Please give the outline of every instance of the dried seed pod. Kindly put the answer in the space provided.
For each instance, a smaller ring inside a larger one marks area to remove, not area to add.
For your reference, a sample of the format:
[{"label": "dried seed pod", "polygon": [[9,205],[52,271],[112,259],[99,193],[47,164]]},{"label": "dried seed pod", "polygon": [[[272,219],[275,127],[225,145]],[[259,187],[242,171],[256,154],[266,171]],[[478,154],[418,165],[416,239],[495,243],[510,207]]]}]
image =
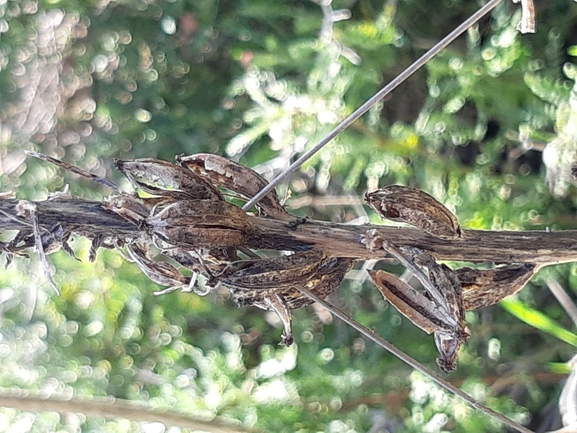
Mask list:
[{"label": "dried seed pod", "polygon": [[444,264],[440,265],[433,261],[433,264],[428,264],[429,273],[429,277],[432,283],[441,290],[445,300],[445,305],[450,311],[450,318],[457,322],[457,327],[452,327],[435,331],[435,342],[440,355],[436,361],[438,365],[443,372],[448,373],[456,370],[457,366],[457,358],[459,349],[468,339],[471,335],[466,323],[465,310],[462,293],[462,286],[452,270]]},{"label": "dried seed pod", "polygon": [[165,227],[170,227],[179,226],[201,228],[223,228],[234,229],[246,232],[253,232],[255,228],[247,214],[240,208],[230,203],[223,201],[201,200],[184,200],[172,204],[166,207],[158,213],[147,218],[147,224],[155,230]]},{"label": "dried seed pod", "polygon": [[175,164],[152,158],[144,158],[146,159],[128,160],[116,160],[115,164],[119,171],[128,178],[135,188],[139,188],[148,193],[155,195],[168,196],[178,200],[191,199],[224,200],[217,188],[189,170]]},{"label": "dried seed pod", "polygon": [[130,256],[139,267],[144,274],[152,281],[160,285],[166,286],[177,287],[183,286],[188,284],[191,278],[183,276],[171,263],[156,261],[151,258],[150,251],[148,248],[138,243],[133,243],[135,244],[125,246]]},{"label": "dried seed pod", "polygon": [[235,205],[224,201],[202,200],[186,200],[171,204],[156,214],[147,218],[146,224],[153,233],[172,245],[187,246],[191,248],[230,247],[242,245],[245,241],[245,236],[256,231],[247,214]]},{"label": "dried seed pod", "polygon": [[441,330],[435,331],[434,336],[436,346],[441,356],[436,359],[436,363],[443,372],[447,374],[456,370],[457,368],[457,362],[458,352],[463,344],[467,341],[471,334],[467,328],[457,332]]},{"label": "dried seed pod", "polygon": [[302,278],[295,282],[281,286],[275,285],[268,287],[249,288],[245,287],[242,288],[232,287],[231,292],[236,302],[240,305],[250,305],[265,309],[260,300],[265,293],[276,292],[284,299],[291,310],[300,308],[313,303],[311,299],[301,293],[297,287],[304,287],[319,297],[324,298],[335,291],[340,285],[346,274],[350,269],[354,263],[354,259],[344,258],[328,258],[323,260],[317,271],[307,278]]},{"label": "dried seed pod", "polygon": [[[281,288],[277,285],[248,288],[244,287],[228,286],[233,297],[239,306],[255,306],[265,310],[276,311],[284,325],[282,340],[279,344],[289,346],[293,341],[291,329],[292,325],[291,310],[303,307],[314,302],[299,291],[297,287],[304,287],[323,299],[338,288],[344,277],[353,264],[354,260],[346,258],[325,258],[314,274],[306,278],[301,273],[301,279]],[[274,281],[283,280],[285,278],[270,278],[266,278]]]},{"label": "dried seed pod", "polygon": [[[336,258],[332,257],[324,260],[318,270],[306,281],[302,284],[305,288],[319,297],[324,298],[331,294],[339,287],[348,271],[353,267],[354,259],[340,257]],[[298,289],[299,285],[296,290],[294,287],[281,293],[283,297],[287,302],[291,309],[297,309],[313,303],[311,299],[303,295]]]},{"label": "dried seed pod", "polygon": [[432,257],[423,251],[415,247],[405,246],[398,247],[391,242],[385,239],[375,230],[368,230],[361,241],[371,250],[382,247],[386,251],[394,257],[410,271],[421,284],[438,308],[445,313],[447,320],[452,321],[452,326],[457,327],[459,323],[452,318],[453,314],[447,303],[446,295],[442,293],[440,287],[436,286],[417,264],[415,259],[420,259],[421,265],[425,262],[429,261],[435,267],[436,263]]},{"label": "dried seed pod", "polygon": [[153,232],[167,243],[176,246],[185,247],[189,249],[223,247],[238,247],[246,243],[246,233],[242,232],[238,230],[222,228],[196,228],[184,226],[176,227],[161,227]]},{"label": "dried seed pod", "polygon": [[433,258],[421,250],[414,249],[413,260],[420,265],[426,267],[429,271],[429,279],[440,297],[434,297],[428,292],[422,294],[394,276],[383,271],[370,272],[371,277],[385,298],[389,300],[402,314],[427,333],[434,332],[435,342],[440,355],[437,362],[441,370],[448,373],[456,369],[458,352],[463,343],[469,338],[470,334],[465,319],[465,311],[461,291],[461,285],[451,269],[444,265],[437,264]]},{"label": "dried seed pod", "polygon": [[408,223],[432,235],[441,239],[453,240],[461,237],[461,230],[455,215],[433,197],[425,192],[414,188],[398,185],[391,185],[365,194],[365,201],[383,218],[395,221]]},{"label": "dried seed pod", "polygon": [[456,370],[458,352],[463,343],[471,336],[465,320],[465,310],[460,282],[453,271],[444,264],[438,264],[432,256],[425,252],[416,248],[404,247],[401,249],[412,251],[414,262],[427,268],[429,272],[429,280],[441,295],[442,299],[440,304],[448,314],[444,316],[445,326],[435,330],[434,337],[440,356],[436,361],[441,370],[446,373]]},{"label": "dried seed pod", "polygon": [[[176,159],[179,164],[205,179],[211,184],[228,189],[246,198],[252,198],[268,185],[267,181],[255,171],[238,163],[217,155],[209,154],[195,154],[188,156],[179,155]],[[275,190],[272,190],[259,201],[256,206],[262,216],[267,216],[272,218],[286,220],[294,218],[285,211],[281,203]]]},{"label": "dried seed pod", "polygon": [[219,281],[226,287],[230,288],[245,289],[279,289],[288,285],[297,284],[301,281],[305,280],[318,270],[325,256],[323,252],[318,250],[310,250],[305,252],[301,252],[290,255],[267,259],[251,260],[247,260],[231,263],[230,267],[224,270],[223,275],[218,277]]},{"label": "dried seed pod", "polygon": [[429,299],[425,298],[422,294],[394,275],[383,271],[376,271],[370,270],[369,275],[385,299],[389,301],[397,310],[415,325],[427,333],[430,334],[440,327],[444,326],[443,319],[435,303]]},{"label": "dried seed pod", "polygon": [[521,290],[540,268],[536,265],[532,264],[516,264],[514,265],[506,265],[490,269],[477,269],[465,267],[454,271],[462,286],[464,306],[467,310],[472,310],[496,304],[505,298],[514,294]]}]

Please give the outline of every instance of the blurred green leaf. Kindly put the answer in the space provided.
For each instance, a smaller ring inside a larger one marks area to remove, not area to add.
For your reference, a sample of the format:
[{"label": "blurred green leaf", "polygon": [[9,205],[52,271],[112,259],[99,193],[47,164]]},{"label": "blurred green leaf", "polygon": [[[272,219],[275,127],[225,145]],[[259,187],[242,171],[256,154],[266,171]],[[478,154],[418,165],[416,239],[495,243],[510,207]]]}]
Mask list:
[{"label": "blurred green leaf", "polygon": [[504,299],[500,304],[503,308],[524,322],[567,343],[577,347],[577,335],[569,331],[560,325],[543,313],[539,311],[526,306],[521,301],[513,299]]}]

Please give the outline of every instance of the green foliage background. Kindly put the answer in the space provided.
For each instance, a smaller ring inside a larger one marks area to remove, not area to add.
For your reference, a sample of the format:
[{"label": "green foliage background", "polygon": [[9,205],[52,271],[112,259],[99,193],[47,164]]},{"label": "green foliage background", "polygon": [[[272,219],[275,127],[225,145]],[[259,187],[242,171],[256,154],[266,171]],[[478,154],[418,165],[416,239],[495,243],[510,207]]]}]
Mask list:
[{"label": "green foliage background", "polygon": [[[24,149],[37,150],[122,182],[112,169],[112,158],[158,157],[170,160],[179,153],[213,152],[231,157],[272,178],[398,73],[478,8],[477,2],[457,0],[435,2],[363,0],[324,2],[109,0],[5,0],[0,2],[0,191],[16,191],[18,198],[41,199],[69,183],[72,194],[97,200],[111,192],[24,156]],[[61,296],[52,295],[36,261],[20,261],[0,274],[0,386],[75,397],[112,396],[208,418],[218,416],[259,431],[322,431],[483,432],[505,431],[501,426],[462,403],[320,310],[310,307],[294,312],[296,344],[290,348],[277,347],[281,326],[273,315],[256,309],[236,308],[223,291],[203,297],[190,293],[152,294],[158,289],[117,253],[101,250],[96,263],[86,263],[88,243],[78,238],[74,244],[81,263],[60,252],[52,256]],[[427,190],[455,211],[465,229],[576,229],[577,194],[568,170],[576,158],[577,104],[576,86],[577,5],[567,0],[537,1],[537,34],[524,36],[515,31],[521,8],[506,1],[312,159],[279,192],[291,192],[289,211],[319,219],[346,222],[365,217],[381,222],[360,204],[363,191],[398,182]],[[453,380],[479,400],[534,429],[549,425],[567,368],[562,364],[574,356],[574,337],[559,338],[575,326],[547,289],[546,278],[555,279],[575,296],[577,273],[573,264],[543,269],[506,309],[496,306],[467,314],[473,336],[462,351]],[[332,300],[379,334],[427,365],[434,366],[434,342],[389,307],[367,281],[359,265]],[[18,426],[19,431],[163,431],[161,426],[78,415],[36,414],[1,409],[0,432]],[[529,326],[535,309],[550,319],[550,330]]]}]

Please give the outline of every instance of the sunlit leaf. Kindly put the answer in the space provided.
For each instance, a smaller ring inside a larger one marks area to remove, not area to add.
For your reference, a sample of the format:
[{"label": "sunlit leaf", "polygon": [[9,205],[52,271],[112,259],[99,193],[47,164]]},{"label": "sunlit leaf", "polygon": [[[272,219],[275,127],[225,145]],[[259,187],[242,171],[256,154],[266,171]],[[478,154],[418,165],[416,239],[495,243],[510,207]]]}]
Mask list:
[{"label": "sunlit leaf", "polygon": [[564,328],[543,313],[539,311],[526,306],[521,301],[513,299],[505,299],[499,304],[505,309],[518,318],[528,324],[561,340],[574,346],[577,346],[577,335]]}]

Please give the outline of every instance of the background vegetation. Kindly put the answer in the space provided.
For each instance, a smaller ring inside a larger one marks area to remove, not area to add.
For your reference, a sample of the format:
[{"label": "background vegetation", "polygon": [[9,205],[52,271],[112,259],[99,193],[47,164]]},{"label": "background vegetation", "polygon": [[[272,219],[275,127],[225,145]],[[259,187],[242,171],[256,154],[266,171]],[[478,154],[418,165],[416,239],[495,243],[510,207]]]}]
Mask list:
[{"label": "background vegetation", "polygon": [[[111,192],[25,156],[25,149],[34,149],[122,182],[112,169],[112,158],[159,157],[169,160],[179,153],[213,152],[231,157],[272,178],[369,97],[479,7],[476,1],[357,0],[326,2],[107,0],[2,0],[0,10],[0,191],[15,191],[18,198],[39,200],[69,184],[73,195],[98,199]],[[497,432],[503,429],[361,337],[320,309],[310,307],[295,312],[295,346],[278,347],[281,326],[274,315],[255,309],[237,308],[224,292],[153,295],[158,289],[117,253],[101,250],[96,263],[86,263],[88,243],[80,238],[73,242],[81,263],[60,252],[52,256],[61,296],[53,295],[35,260],[21,260],[0,273],[0,387],[71,397],[116,397],[210,419],[215,416],[236,421],[244,428],[267,431],[390,432]],[[287,205],[292,213],[341,222],[379,221],[362,206],[361,194],[380,185],[400,183],[423,188],[455,211],[465,229],[576,229],[577,194],[568,174],[577,148],[577,65],[577,5],[569,0],[537,1],[537,34],[521,35],[516,30],[521,8],[506,1],[305,165],[279,192],[291,195]],[[467,313],[473,336],[462,351],[453,380],[479,400],[536,430],[559,426],[556,404],[575,346],[557,338],[563,328],[575,331],[575,326],[546,286],[554,280],[575,296],[577,267],[566,265],[543,269],[519,295],[516,312],[536,308],[552,320],[547,329],[536,329],[499,306]],[[434,365],[434,342],[387,305],[358,267],[331,300],[426,365]],[[0,431],[179,431],[174,427],[73,414],[35,413],[1,409]]]}]

